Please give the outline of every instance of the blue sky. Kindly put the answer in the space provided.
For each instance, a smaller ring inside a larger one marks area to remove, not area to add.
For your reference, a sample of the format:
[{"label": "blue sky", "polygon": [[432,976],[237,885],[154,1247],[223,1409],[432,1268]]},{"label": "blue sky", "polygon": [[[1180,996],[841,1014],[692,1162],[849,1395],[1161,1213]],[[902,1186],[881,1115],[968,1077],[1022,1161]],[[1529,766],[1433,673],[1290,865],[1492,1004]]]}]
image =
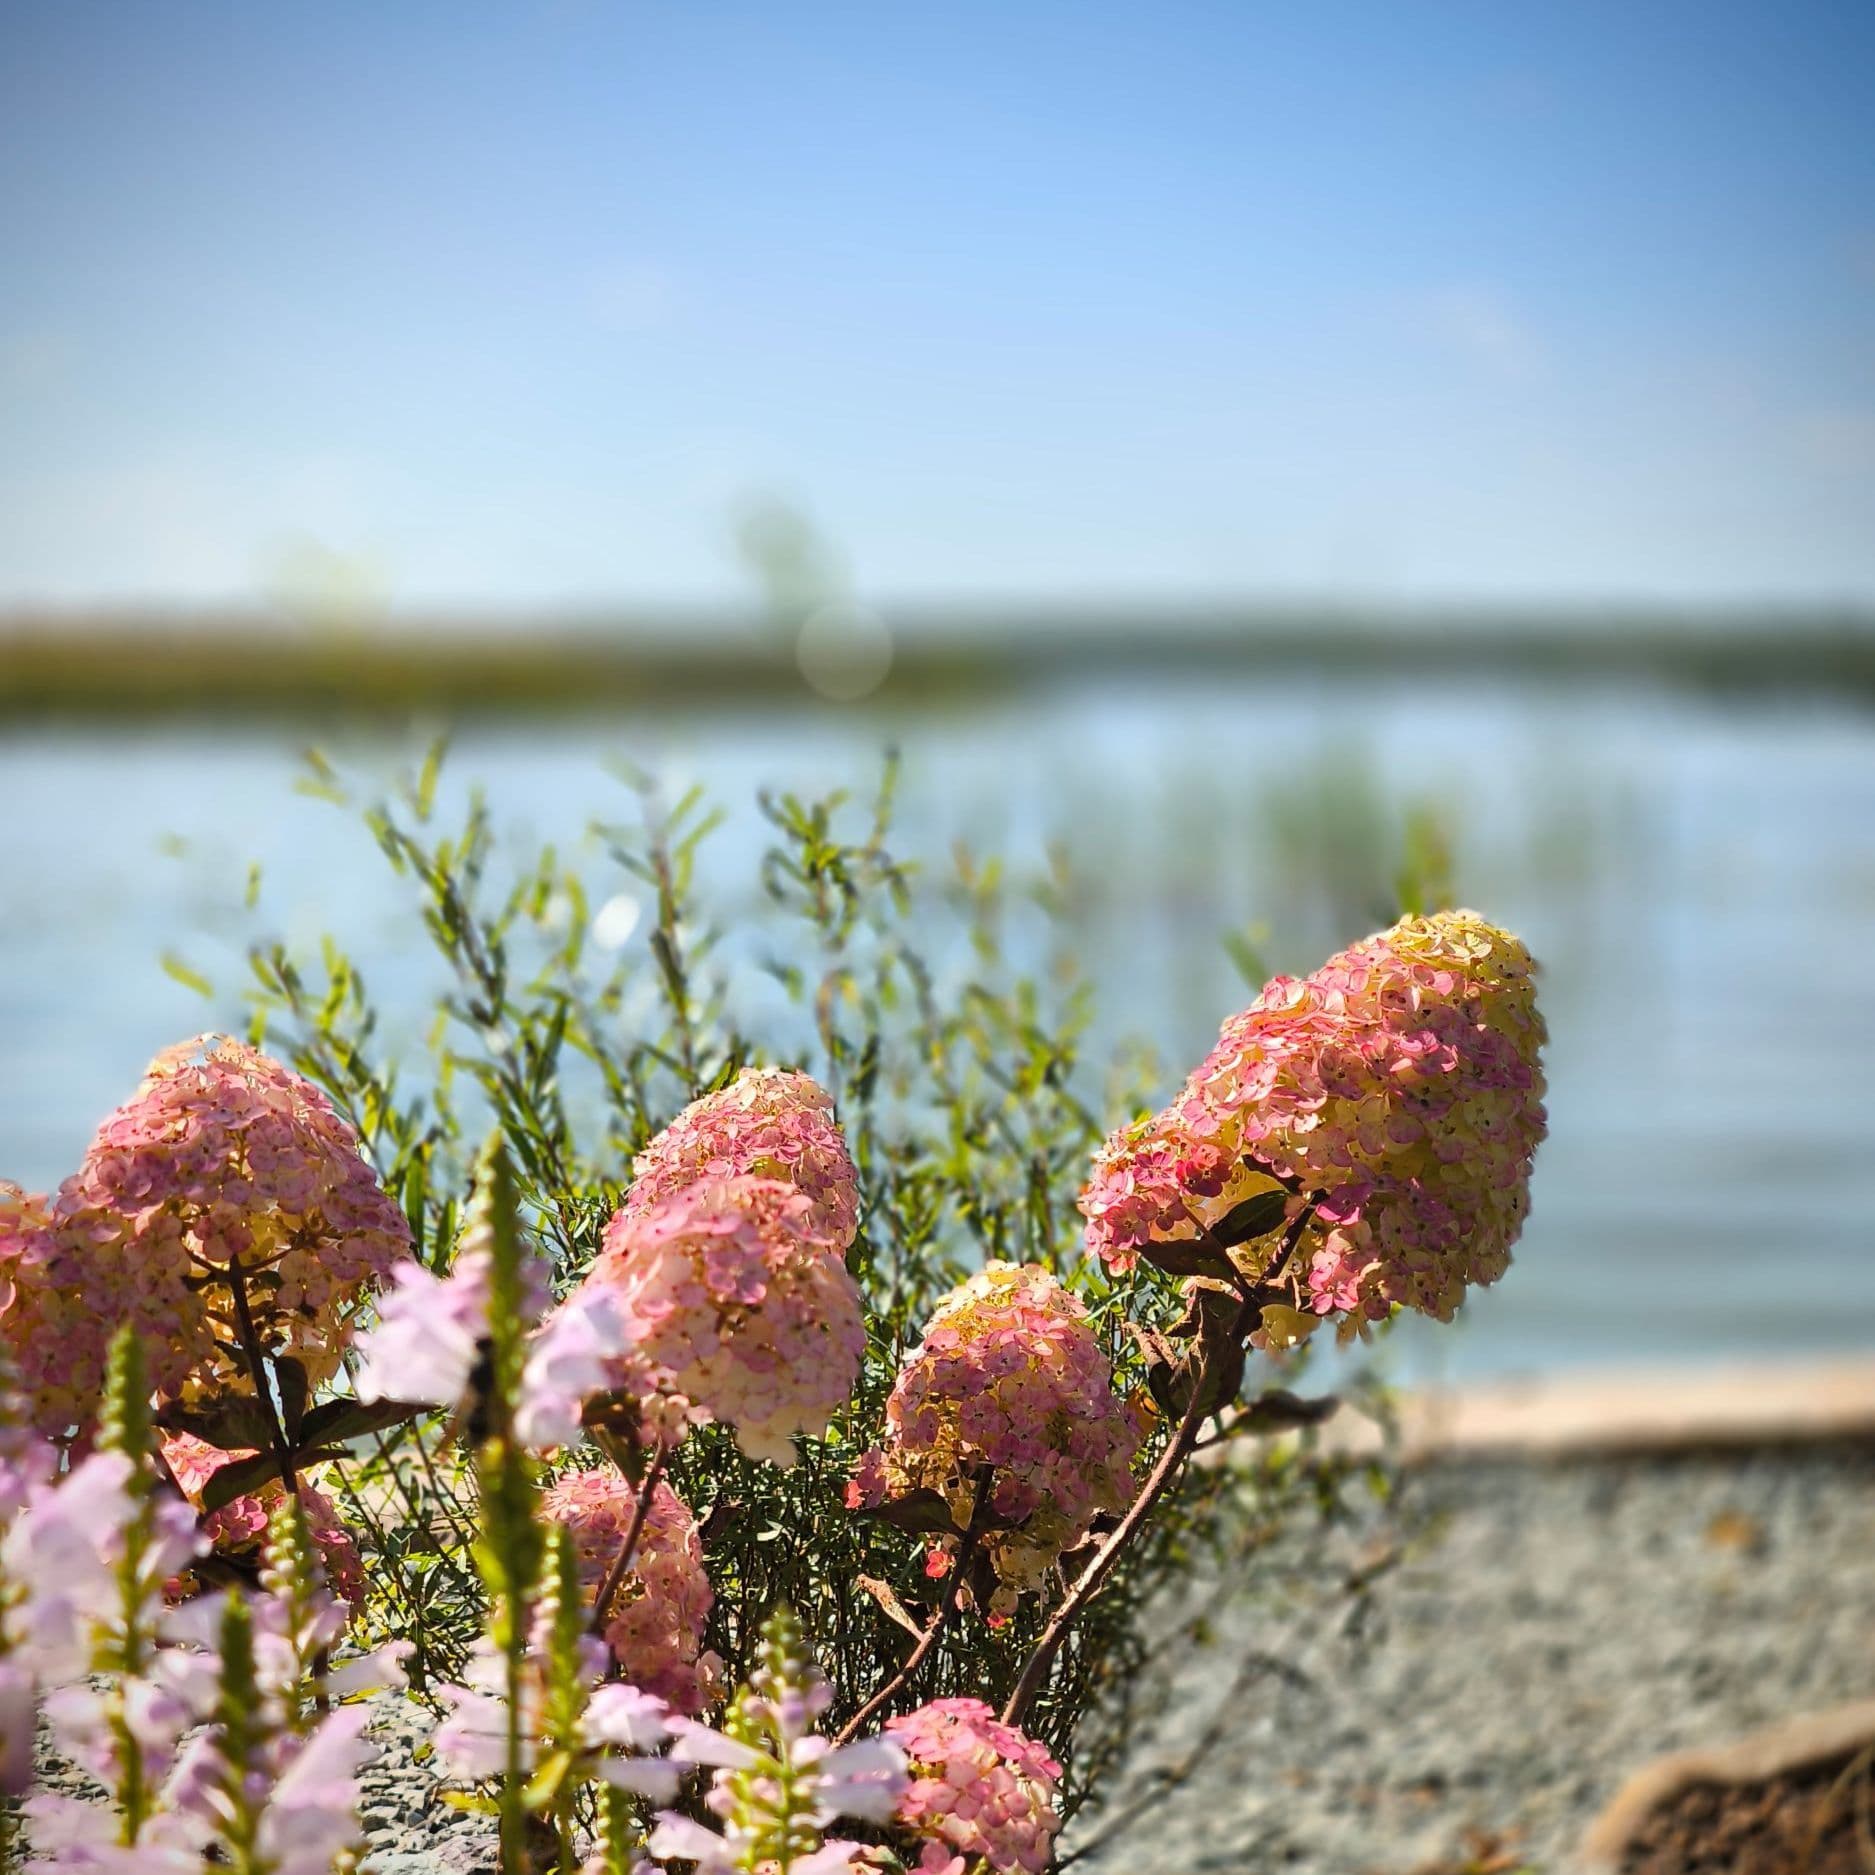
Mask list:
[{"label": "blue sky", "polygon": [[400,603],[504,606],[738,596],[747,586],[730,542],[739,505],[779,494],[813,515],[868,596],[1336,594],[1385,598],[1875,598],[1875,7],[1858,4],[1099,4],[559,4],[229,5],[3,0],[0,25],[0,603],[254,595],[329,554]]}]

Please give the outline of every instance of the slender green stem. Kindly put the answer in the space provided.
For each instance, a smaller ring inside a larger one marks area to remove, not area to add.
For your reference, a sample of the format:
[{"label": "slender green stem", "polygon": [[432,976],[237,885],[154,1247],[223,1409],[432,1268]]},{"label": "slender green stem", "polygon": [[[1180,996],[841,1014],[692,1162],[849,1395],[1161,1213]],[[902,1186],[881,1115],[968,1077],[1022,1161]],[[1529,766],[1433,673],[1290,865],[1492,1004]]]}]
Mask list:
[{"label": "slender green stem", "polygon": [[499,1844],[502,1875],[528,1875],[524,1794],[524,1766],[522,1723],[523,1666],[525,1654],[524,1622],[517,1609],[511,1612],[505,1656],[506,1670],[506,1740],[505,1771],[499,1801]]},{"label": "slender green stem", "polygon": [[145,1652],[145,1637],[140,1619],[143,1564],[148,1545],[148,1498],[143,1499],[126,1529],[124,1554],[118,1568],[124,1631],[115,1654],[107,1709],[118,1760],[118,1781],[115,1795],[121,1818],[119,1838],[123,1847],[136,1844],[151,1806],[141,1747],[129,1720],[126,1698],[126,1683],[142,1669]]}]

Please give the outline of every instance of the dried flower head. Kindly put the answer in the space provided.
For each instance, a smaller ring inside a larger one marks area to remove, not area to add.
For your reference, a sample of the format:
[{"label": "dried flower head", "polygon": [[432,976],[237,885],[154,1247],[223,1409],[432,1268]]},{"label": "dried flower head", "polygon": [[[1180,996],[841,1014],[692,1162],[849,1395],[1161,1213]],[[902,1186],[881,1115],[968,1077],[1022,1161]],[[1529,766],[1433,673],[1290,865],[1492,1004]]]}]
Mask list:
[{"label": "dried flower head", "polygon": [[795,1186],[809,1198],[816,1228],[843,1252],[856,1235],[858,1214],[857,1175],[845,1141],[834,1119],[832,1097],[808,1075],[774,1068],[743,1068],[728,1085],[691,1103],[637,1155],[624,1213],[637,1215],[693,1185],[746,1176],[778,1180]]},{"label": "dried flower head", "polygon": [[691,1415],[733,1425],[744,1452],[785,1465],[792,1462],[794,1433],[820,1434],[851,1393],[865,1348],[860,1296],[833,1237],[819,1224],[812,1200],[791,1184],[767,1178],[737,1177],[690,1187],[642,1211],[627,1206],[613,1217],[584,1287],[610,1293],[632,1350],[620,1372],[620,1384],[687,1402]]},{"label": "dried flower head", "polygon": [[[699,1532],[689,1509],[669,1486],[660,1482],[654,1487],[631,1560],[605,1613],[604,1636],[626,1679],[681,1714],[695,1714],[717,1697],[721,1660],[701,1648],[702,1633],[715,1598],[705,1570]],[[596,1597],[608,1578],[634,1520],[638,1492],[617,1470],[608,1468],[563,1473],[542,1495],[542,1511],[571,1532],[582,1585],[588,1598]]]},{"label": "dried flower head", "polygon": [[1400,1304],[1449,1320],[1469,1285],[1500,1277],[1528,1211],[1531,1160],[1545,1130],[1540,1052],[1546,1032],[1535,1002],[1532,962],[1521,941],[1468,911],[1409,918],[1333,957],[1307,979],[1275,978],[1248,1009],[1226,1021],[1216,1046],[1165,1111],[1116,1134],[1102,1149],[1081,1200],[1089,1248],[1117,1272],[1129,1268],[1145,1246],[1194,1240],[1259,1193],[1287,1193],[1286,1218],[1308,1220],[1284,1274],[1313,1311],[1378,1319]]},{"label": "dried flower head", "polygon": [[1062,1768],[1042,1746],[1014,1727],[998,1722],[990,1705],[970,1697],[936,1700],[887,1723],[884,1734],[906,1754],[912,1781],[899,1800],[897,1819],[923,1838],[944,1845],[967,1858],[982,1857],[997,1875],[1040,1875],[1050,1864],[1053,1839],[1061,1824],[1052,1799]]},{"label": "dried flower head", "polygon": [[1005,1607],[1087,1529],[1096,1512],[1121,1510],[1132,1495],[1130,1468],[1140,1440],[1140,1423],[1112,1388],[1111,1370],[1083,1306],[1044,1268],[992,1262],[938,1305],[919,1348],[906,1360],[887,1403],[885,1442],[864,1456],[847,1493],[850,1507],[872,1506],[927,1491],[943,1497],[957,1530],[987,1523],[986,1550],[1004,1587],[997,1600]]}]

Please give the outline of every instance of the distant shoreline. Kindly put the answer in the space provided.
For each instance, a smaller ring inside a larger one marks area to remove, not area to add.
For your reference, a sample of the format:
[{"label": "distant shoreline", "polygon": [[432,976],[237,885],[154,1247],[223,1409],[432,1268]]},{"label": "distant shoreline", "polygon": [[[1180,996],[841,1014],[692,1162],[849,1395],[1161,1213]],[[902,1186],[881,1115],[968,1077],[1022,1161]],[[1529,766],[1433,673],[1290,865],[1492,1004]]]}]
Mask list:
[{"label": "distant shoreline", "polygon": [[[476,618],[417,617],[319,628],[266,612],[0,612],[0,722],[141,718],[399,716],[422,711],[456,717],[580,716],[646,706],[754,710],[835,708],[802,677],[789,627],[721,614],[594,613]],[[1875,613],[1862,609],[1397,612],[1326,608],[1015,607],[882,612],[891,645],[891,666],[864,698],[869,707],[942,711],[1086,681],[1312,675],[1415,680],[1644,685],[1747,702],[1778,695],[1875,705]]]}]

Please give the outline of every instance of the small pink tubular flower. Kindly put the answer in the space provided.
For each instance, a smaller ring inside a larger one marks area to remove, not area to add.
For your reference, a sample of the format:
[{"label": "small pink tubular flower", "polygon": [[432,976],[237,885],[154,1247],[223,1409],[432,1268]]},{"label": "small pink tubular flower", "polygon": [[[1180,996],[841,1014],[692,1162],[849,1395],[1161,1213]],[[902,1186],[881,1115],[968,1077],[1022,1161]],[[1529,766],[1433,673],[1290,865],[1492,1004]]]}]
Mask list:
[{"label": "small pink tubular flower", "polygon": [[1165,1111],[1116,1134],[1101,1151],[1081,1199],[1089,1248],[1117,1272],[1130,1268],[1144,1245],[1192,1238],[1258,1193],[1287,1189],[1291,1219],[1314,1205],[1288,1274],[1316,1312],[1380,1318],[1400,1304],[1449,1320],[1469,1285],[1501,1276],[1528,1211],[1531,1160],[1546,1128],[1540,1055],[1546,1032],[1535,1002],[1532,962],[1522,942],[1469,911],[1412,917],[1338,954],[1306,979],[1277,978],[1248,1009],[1226,1021],[1216,1046]]},{"label": "small pink tubular flower", "polygon": [[689,1188],[645,1210],[621,1209],[608,1226],[602,1251],[581,1287],[610,1293],[633,1350],[620,1374],[620,1385],[646,1387],[688,1401],[693,1415],[731,1424],[745,1453],[784,1465],[792,1463],[794,1433],[820,1434],[851,1393],[865,1349],[861,1299],[833,1238],[817,1222],[812,1200],[793,1186],[773,1179],[738,1177]]},{"label": "small pink tubular flower", "polygon": [[[715,1598],[705,1570],[699,1532],[688,1507],[661,1481],[654,1489],[632,1559],[607,1612],[604,1636],[626,1679],[681,1714],[694,1715],[718,1695],[721,1668],[719,1657],[701,1649],[701,1636]],[[585,1592],[595,1598],[608,1577],[633,1521],[637,1500],[635,1488],[614,1469],[608,1468],[565,1473],[543,1492],[542,1510],[571,1533]]]},{"label": "small pink tubular flower", "polygon": [[1049,1866],[1053,1839],[1061,1824],[1052,1799],[1062,1768],[1040,1744],[1013,1727],[999,1722],[989,1704],[968,1697],[936,1700],[886,1724],[885,1735],[906,1754],[912,1781],[899,1800],[897,1819],[920,1836],[969,1858],[982,1857],[998,1875],[1016,1871],[1037,1875]]},{"label": "small pink tubular flower", "polygon": [[1110,1368],[1082,1305],[1043,1268],[994,1262],[939,1304],[920,1347],[904,1364],[887,1404],[886,1441],[864,1456],[847,1493],[852,1508],[932,1490],[944,1498],[956,1528],[967,1529],[984,1484],[996,1519],[986,1549],[1005,1588],[997,1600],[1006,1606],[1084,1532],[1097,1512],[1121,1510],[1132,1496],[1130,1468],[1140,1440],[1140,1424],[1112,1389]]},{"label": "small pink tubular flower", "polygon": [[[344,1527],[330,1498],[302,1479],[298,1492],[308,1531],[332,1592],[354,1607],[362,1605],[367,1592],[363,1564],[350,1533]],[[274,1479],[254,1493],[237,1497],[201,1519],[201,1535],[215,1555],[245,1561],[255,1559],[263,1546],[272,1509],[282,1500],[282,1486]],[[251,1451],[219,1449],[188,1433],[172,1432],[161,1435],[161,1455],[174,1481],[192,1508],[201,1513],[203,1491],[211,1477],[224,1465],[253,1455]]]},{"label": "small pink tubular flower", "polygon": [[430,1403],[458,1412],[466,1405],[473,1373],[488,1333],[489,1254],[466,1235],[447,1276],[441,1278],[409,1258],[393,1268],[391,1284],[377,1305],[377,1322],[358,1338],[354,1386],[361,1401],[402,1400]]},{"label": "small pink tubular flower", "polygon": [[623,1212],[637,1215],[695,1184],[750,1175],[792,1184],[810,1199],[815,1228],[843,1252],[856,1235],[858,1214],[857,1175],[844,1138],[834,1120],[832,1097],[807,1074],[771,1068],[744,1068],[729,1085],[690,1104],[638,1154]]}]

